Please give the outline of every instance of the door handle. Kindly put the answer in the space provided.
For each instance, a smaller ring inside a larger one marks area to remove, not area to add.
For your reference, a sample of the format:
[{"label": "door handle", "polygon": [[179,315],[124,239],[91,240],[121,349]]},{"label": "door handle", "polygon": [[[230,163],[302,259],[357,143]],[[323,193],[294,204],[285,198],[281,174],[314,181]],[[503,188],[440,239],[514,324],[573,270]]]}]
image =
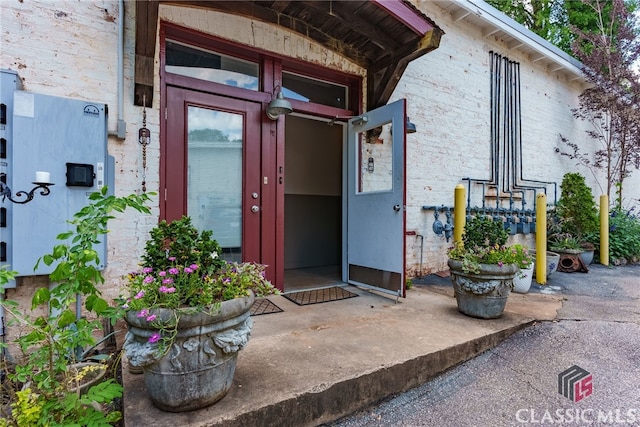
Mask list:
[{"label": "door handle", "polygon": [[255,205],[254,204],[251,208],[251,211],[254,213],[260,212],[258,211],[260,210],[259,206]]},{"label": "door handle", "polygon": [[393,210],[397,212],[400,211],[401,208],[399,204],[397,204],[393,206]]}]

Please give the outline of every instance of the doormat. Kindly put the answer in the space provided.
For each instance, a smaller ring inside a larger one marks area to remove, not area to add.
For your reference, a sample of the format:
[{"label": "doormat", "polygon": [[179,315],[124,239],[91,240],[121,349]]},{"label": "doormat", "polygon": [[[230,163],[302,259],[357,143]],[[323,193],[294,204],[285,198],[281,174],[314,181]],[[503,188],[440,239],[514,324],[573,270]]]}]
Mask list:
[{"label": "doormat", "polygon": [[255,316],[259,315],[283,312],[283,310],[267,298],[257,298],[254,303],[250,310],[251,316]]},{"label": "doormat", "polygon": [[307,305],[323,303],[357,297],[358,295],[347,290],[341,287],[331,287],[329,288],[283,294],[282,296],[288,299],[298,305]]}]

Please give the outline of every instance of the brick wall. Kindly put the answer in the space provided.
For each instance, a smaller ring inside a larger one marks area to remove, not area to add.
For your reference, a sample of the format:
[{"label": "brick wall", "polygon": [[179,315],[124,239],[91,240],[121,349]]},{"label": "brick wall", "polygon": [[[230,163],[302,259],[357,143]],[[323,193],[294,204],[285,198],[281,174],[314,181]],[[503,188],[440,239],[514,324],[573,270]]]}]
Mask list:
[{"label": "brick wall", "polygon": [[[584,135],[585,125],[572,119],[570,111],[582,89],[577,83],[569,83],[539,67],[517,51],[510,51],[496,37],[483,38],[477,28],[457,25],[434,2],[422,1],[417,5],[446,31],[439,49],[411,62],[391,99],[408,98],[408,114],[419,132],[407,136],[407,229],[423,237],[407,236],[407,259],[409,276],[443,270],[446,264],[446,250],[450,243],[432,233],[433,213],[421,210],[422,205],[453,205],[453,189],[465,177],[488,177],[490,173],[489,118],[489,51],[495,51],[521,63],[522,99],[522,131],[525,148],[524,176],[531,179],[560,182],[565,171],[576,170],[585,175],[596,196],[601,193],[592,173],[554,152],[560,132],[591,152],[594,144]],[[110,111],[109,129],[115,129],[117,117],[117,48],[118,2],[113,0],[91,1],[51,1],[3,2],[0,16],[2,31],[1,67],[16,70],[24,81],[24,90],[107,103]],[[198,9],[161,5],[160,18],[235,41],[357,75],[365,75],[361,68],[301,37],[260,22]],[[133,105],[134,17],[133,2],[126,2],[124,72],[125,77],[124,116],[128,136],[124,141],[109,137],[108,150],[116,159],[116,193],[122,195],[141,191],[142,160],[136,132],[142,122],[142,108]],[[116,297],[121,283],[121,275],[135,268],[149,230],[157,221],[158,212],[156,208],[150,217],[127,211],[110,224],[105,296]],[[146,180],[149,191],[157,191],[159,163],[159,80],[156,76],[154,104],[147,112],[147,127],[151,130],[152,142],[148,149]],[[635,173],[626,186],[629,201],[639,198],[640,174]],[[28,297],[36,282],[25,285],[24,298]],[[477,192],[473,191],[473,204],[481,203]],[[158,77],[158,60],[156,55],[155,68]]]}]

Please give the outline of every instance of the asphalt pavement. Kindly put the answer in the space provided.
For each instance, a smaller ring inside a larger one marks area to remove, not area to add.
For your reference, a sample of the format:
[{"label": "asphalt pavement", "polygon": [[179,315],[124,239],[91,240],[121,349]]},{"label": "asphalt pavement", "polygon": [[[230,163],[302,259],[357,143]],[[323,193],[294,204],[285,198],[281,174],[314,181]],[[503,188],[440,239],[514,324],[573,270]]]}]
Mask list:
[{"label": "asphalt pavement", "polygon": [[547,425],[599,426],[614,425],[640,426],[640,264],[610,268],[591,264],[589,273],[554,273],[547,286],[532,285],[532,293],[562,296],[562,305],[554,320],[537,322],[511,336],[497,346],[439,375],[420,386],[335,422],[324,425],[334,427],[397,426],[437,426],[441,427]]}]

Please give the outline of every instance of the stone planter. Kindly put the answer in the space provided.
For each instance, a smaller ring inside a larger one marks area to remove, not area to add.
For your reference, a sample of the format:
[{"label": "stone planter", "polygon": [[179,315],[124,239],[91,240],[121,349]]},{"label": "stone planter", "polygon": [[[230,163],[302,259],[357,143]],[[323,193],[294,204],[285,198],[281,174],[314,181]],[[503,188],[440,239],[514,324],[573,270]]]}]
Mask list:
[{"label": "stone planter", "polygon": [[513,287],[513,280],[518,270],[517,264],[505,265],[501,267],[497,265],[481,264],[479,274],[463,272],[461,261],[449,259],[448,262],[459,312],[472,317],[488,319],[497,318],[503,314],[507,298]]},{"label": "stone planter", "polygon": [[[171,347],[165,355],[157,357],[157,344],[150,344],[148,338],[158,330],[143,318],[137,318],[135,312],[128,312],[126,318],[129,328],[124,345],[126,355],[132,365],[142,367],[147,392],[154,405],[160,409],[171,412],[189,411],[209,406],[223,398],[230,389],[235,371],[238,351],[245,347],[250,336],[252,324],[249,311],[256,298],[252,292],[250,296],[222,302],[218,310],[211,313],[180,314],[177,335]],[[161,322],[175,318],[175,311],[166,309],[150,310]]]},{"label": "stone planter", "polygon": [[535,263],[531,263],[528,268],[524,269],[520,269],[516,274],[513,280],[514,286],[513,292],[520,293],[528,293],[529,290],[532,283],[534,269],[535,267]]}]

